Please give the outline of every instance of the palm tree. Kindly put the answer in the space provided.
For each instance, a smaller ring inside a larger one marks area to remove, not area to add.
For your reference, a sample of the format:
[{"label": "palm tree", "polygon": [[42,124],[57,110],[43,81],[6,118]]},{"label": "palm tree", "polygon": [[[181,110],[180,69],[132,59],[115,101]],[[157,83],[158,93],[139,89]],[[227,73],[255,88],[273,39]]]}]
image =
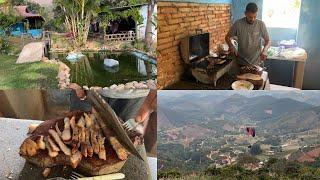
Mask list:
[{"label": "palm tree", "polygon": [[[58,12],[60,17],[63,16],[63,21],[66,29],[72,34],[73,38],[73,47],[75,50],[79,50],[86,45],[88,37],[89,29],[91,20],[95,19],[95,18],[99,20],[104,32],[105,32],[109,21],[118,19],[131,17],[140,24],[143,19],[139,12],[138,8],[131,7],[127,10],[120,12],[110,10],[113,7],[130,6],[146,2],[149,0],[55,0],[55,5],[59,8]],[[148,14],[147,33],[146,38],[146,42],[151,42],[152,40],[151,28],[153,23],[152,22],[152,16],[156,0],[150,0],[150,10]]]},{"label": "palm tree", "polygon": [[17,15],[13,8],[13,6],[10,1],[0,1],[0,34],[4,32],[5,33],[9,33],[10,31],[11,26],[16,23],[23,19],[21,18],[23,17],[17,16]]},{"label": "palm tree", "polygon": [[55,2],[57,6],[59,6],[63,15],[65,19],[64,24],[67,30],[72,33],[73,39],[73,43],[74,49],[78,49],[84,47],[86,44],[88,36],[90,23],[92,19],[93,18],[97,16],[100,11],[100,0],[56,0]]}]

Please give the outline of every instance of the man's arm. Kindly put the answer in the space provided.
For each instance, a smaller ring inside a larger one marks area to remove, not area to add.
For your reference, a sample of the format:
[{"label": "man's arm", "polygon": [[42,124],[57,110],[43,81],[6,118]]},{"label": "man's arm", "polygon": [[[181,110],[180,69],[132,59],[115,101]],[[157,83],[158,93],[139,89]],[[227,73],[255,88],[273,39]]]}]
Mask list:
[{"label": "man's arm", "polygon": [[225,38],[226,43],[228,44],[230,53],[235,55],[238,56],[238,53],[236,49],[233,45],[231,41],[231,37],[237,36],[236,35],[237,33],[236,24],[233,24],[233,25],[227,34]]},{"label": "man's arm", "polygon": [[264,23],[262,25],[262,36],[264,40],[264,47],[263,49],[260,58],[261,56],[261,60],[267,60],[267,54],[269,47],[270,49],[271,43],[270,38],[266,27]]},{"label": "man's arm", "polygon": [[231,37],[230,33],[231,35],[230,31],[229,31],[225,38],[226,43],[228,44],[230,53],[236,56],[238,56],[238,52],[237,52],[235,47],[233,45],[231,41]]},{"label": "man's arm", "polygon": [[155,90],[150,90],[150,91],[143,104],[140,109],[136,115],[135,120],[140,123],[144,122],[148,118],[151,113],[157,110],[157,91]]},{"label": "man's arm", "polygon": [[271,41],[270,41],[269,37],[265,38],[264,39],[264,48],[262,52],[264,53],[262,54],[267,54],[267,52],[271,45]]},{"label": "man's arm", "polygon": [[269,47],[270,49],[271,42],[270,44],[270,39],[268,38],[264,38],[264,48],[263,49],[260,58],[261,56],[261,60],[265,60],[263,61],[267,60],[267,54]]}]

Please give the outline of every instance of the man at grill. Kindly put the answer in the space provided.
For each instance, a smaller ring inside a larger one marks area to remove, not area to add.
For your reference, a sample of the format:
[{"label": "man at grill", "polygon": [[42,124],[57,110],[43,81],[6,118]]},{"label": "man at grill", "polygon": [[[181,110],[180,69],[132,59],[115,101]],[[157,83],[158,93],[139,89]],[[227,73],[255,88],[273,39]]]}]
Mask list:
[{"label": "man at grill", "polygon": [[[226,41],[229,46],[229,50],[231,54],[235,55],[237,57],[237,61],[240,66],[249,65],[259,65],[263,61],[267,60],[267,52],[270,45],[270,40],[265,23],[257,18],[258,6],[254,3],[250,3],[246,5],[245,17],[237,20],[232,26],[225,38]],[[230,39],[236,37],[238,44],[238,49],[234,45]],[[262,50],[262,45],[264,45],[264,47]],[[265,42],[262,44],[262,40]]]}]

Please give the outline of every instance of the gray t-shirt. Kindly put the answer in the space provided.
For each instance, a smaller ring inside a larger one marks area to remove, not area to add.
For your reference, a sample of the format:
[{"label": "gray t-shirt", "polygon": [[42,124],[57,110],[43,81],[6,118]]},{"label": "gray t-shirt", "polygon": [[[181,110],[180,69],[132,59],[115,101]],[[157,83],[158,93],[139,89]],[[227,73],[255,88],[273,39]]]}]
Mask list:
[{"label": "gray t-shirt", "polygon": [[264,22],[260,20],[256,20],[253,24],[249,24],[246,20],[246,17],[240,19],[235,22],[231,28],[231,37],[237,37],[238,46],[239,58],[237,58],[239,64],[242,65],[247,65],[248,63],[241,58],[244,58],[252,64],[258,65],[260,61],[260,56],[262,48],[262,42],[263,38],[268,39],[269,39],[269,35],[266,27]]}]

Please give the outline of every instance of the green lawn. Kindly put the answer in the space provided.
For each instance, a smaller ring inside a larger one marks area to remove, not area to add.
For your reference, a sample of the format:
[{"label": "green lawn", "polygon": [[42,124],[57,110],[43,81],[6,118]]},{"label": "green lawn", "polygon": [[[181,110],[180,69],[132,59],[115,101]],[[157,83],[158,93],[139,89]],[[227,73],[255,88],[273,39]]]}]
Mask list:
[{"label": "green lawn", "polygon": [[48,88],[54,89],[58,88],[57,84],[58,84],[56,77],[58,73],[58,66],[54,64],[49,64],[41,62],[30,63],[22,64],[15,64],[17,58],[16,56],[0,55],[0,89],[25,89],[29,88],[38,89],[43,88],[50,89]]}]

